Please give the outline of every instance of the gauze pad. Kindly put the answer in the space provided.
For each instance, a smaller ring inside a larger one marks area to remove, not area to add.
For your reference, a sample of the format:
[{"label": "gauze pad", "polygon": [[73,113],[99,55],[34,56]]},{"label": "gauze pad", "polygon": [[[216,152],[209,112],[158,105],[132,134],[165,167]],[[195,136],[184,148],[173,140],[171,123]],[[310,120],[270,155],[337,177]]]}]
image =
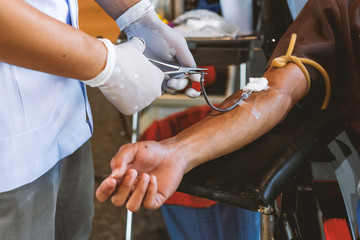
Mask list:
[{"label": "gauze pad", "polygon": [[264,77],[260,77],[262,78],[249,78],[249,82],[242,90],[246,92],[257,92],[265,90],[267,90],[268,86],[268,80]]}]

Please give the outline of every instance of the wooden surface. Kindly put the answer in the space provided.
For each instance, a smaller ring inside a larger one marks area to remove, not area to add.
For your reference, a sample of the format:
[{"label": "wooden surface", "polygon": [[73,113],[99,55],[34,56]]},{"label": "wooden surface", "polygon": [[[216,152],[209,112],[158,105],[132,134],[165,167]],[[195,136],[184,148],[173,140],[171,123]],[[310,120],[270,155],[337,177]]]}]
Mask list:
[{"label": "wooden surface", "polygon": [[80,29],[85,32],[92,36],[96,37],[100,37],[107,38],[113,42],[115,42],[120,33],[120,31],[114,20],[109,16],[106,13],[94,0],[78,0],[79,8],[79,21]]}]

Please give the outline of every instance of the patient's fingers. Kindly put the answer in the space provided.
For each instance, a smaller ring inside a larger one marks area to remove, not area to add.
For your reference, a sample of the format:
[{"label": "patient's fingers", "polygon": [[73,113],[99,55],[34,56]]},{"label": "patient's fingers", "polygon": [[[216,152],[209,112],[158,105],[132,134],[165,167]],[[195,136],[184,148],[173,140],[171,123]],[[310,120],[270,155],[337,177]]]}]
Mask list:
[{"label": "patient's fingers", "polygon": [[125,174],[120,183],[117,190],[111,198],[112,203],[116,206],[122,206],[125,202],[127,199],[129,194],[130,194],[133,187],[135,183],[137,175],[137,171],[133,169],[129,169]]},{"label": "patient's fingers", "polygon": [[131,211],[133,212],[138,211],[142,203],[149,184],[150,178],[148,174],[143,174],[136,185],[135,189],[132,194],[126,205],[126,208]]},{"label": "patient's fingers", "polygon": [[96,192],[96,199],[97,197],[98,201],[103,202],[107,200],[115,190],[116,189],[116,185],[117,183],[115,179],[111,178],[106,178],[97,189]]},{"label": "patient's fingers", "polygon": [[157,204],[156,203],[157,185],[157,181],[155,176],[151,176],[150,181],[143,204],[144,208],[151,209],[149,210],[154,210],[158,208]]}]

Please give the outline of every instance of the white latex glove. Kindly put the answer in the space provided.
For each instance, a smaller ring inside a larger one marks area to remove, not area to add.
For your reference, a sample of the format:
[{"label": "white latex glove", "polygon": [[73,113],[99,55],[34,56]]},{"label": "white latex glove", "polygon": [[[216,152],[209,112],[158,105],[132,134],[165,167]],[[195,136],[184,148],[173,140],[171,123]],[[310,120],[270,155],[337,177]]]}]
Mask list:
[{"label": "white latex glove", "polygon": [[139,38],[134,38],[126,42],[116,46],[106,39],[100,39],[106,46],[108,51],[107,62],[104,70],[95,78],[87,81],[82,81],[86,84],[92,87],[98,87],[108,100],[122,113],[126,115],[131,115],[141,110],[150,104],[154,100],[161,95],[161,87],[164,79],[164,75],[162,71],[151,63],[142,53],[145,47],[143,42]]},{"label": "white latex glove", "polygon": [[[129,39],[133,37],[139,37],[145,40],[146,44],[146,48],[144,54],[146,57],[172,64],[190,67],[196,66],[195,61],[187,45],[185,38],[179,33],[160,20],[149,0],[142,0],[129,9],[122,15],[116,21],[121,31],[124,31],[127,35]],[[163,86],[163,90],[171,94],[176,94],[176,92],[185,88],[188,84],[188,80],[185,75],[170,79],[170,78],[165,79]],[[185,93],[190,97],[199,97],[200,92],[190,88]],[[200,82],[200,74],[193,74],[188,77],[193,81]]]}]

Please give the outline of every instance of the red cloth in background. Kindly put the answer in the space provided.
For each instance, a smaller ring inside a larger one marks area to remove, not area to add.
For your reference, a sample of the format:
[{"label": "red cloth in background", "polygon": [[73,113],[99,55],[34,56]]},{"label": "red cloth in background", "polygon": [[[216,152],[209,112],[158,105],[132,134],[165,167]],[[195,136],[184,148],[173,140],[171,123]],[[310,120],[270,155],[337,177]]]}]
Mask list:
[{"label": "red cloth in background", "polygon": [[324,222],[324,228],[326,240],[351,240],[352,238],[350,234],[350,233],[346,219],[332,218],[334,219],[329,219]]},{"label": "red cloth in background", "polygon": [[[163,139],[171,137],[177,134],[177,133],[201,120],[203,118],[208,115],[211,110],[210,106],[204,105],[206,106],[199,106],[190,108],[184,111],[173,114],[163,119],[155,121],[151,124],[139,138],[141,140],[152,140],[159,141]],[[164,203],[198,208],[204,207],[208,207],[217,203],[213,201],[206,199],[193,196],[185,193],[176,192]]]}]

